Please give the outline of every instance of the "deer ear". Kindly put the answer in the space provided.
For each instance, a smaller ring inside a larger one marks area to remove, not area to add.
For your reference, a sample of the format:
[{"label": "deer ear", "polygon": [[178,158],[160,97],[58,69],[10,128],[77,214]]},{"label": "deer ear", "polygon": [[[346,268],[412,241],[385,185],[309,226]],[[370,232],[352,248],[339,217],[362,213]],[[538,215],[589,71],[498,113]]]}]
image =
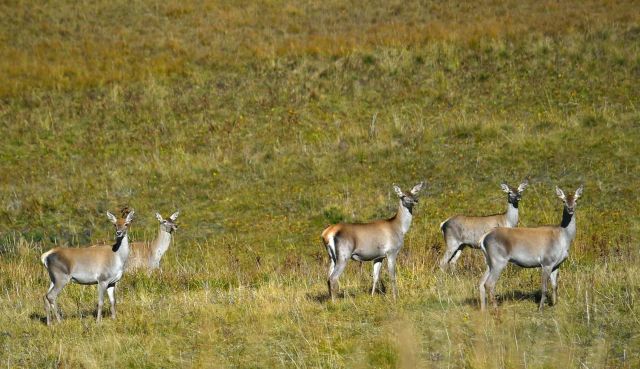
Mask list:
[{"label": "deer ear", "polygon": [[136,212],[132,209],[128,214],[125,220],[125,223],[128,224],[132,222],[135,213]]},{"label": "deer ear", "polygon": [[394,184],[393,187],[393,188],[395,192],[398,197],[403,197],[404,195],[402,191],[398,186]]},{"label": "deer ear", "polygon": [[580,197],[581,197],[583,191],[583,187],[585,186],[581,185],[576,191],[574,195],[574,200],[576,200]]},{"label": "deer ear", "polygon": [[177,218],[178,217],[180,212],[178,211],[177,211],[174,213],[169,217],[171,221],[175,222]]},{"label": "deer ear", "polygon": [[510,189],[508,185],[505,183],[503,183],[500,185],[502,190],[506,193],[510,193]]},{"label": "deer ear", "polygon": [[114,224],[118,223],[117,222],[117,219],[113,214],[108,211],[107,212],[107,216],[110,221]]},{"label": "deer ear", "polygon": [[411,195],[414,196],[418,194],[423,188],[425,184],[425,181],[422,181],[413,187],[410,191]]},{"label": "deer ear", "polygon": [[528,186],[528,180],[525,180],[519,185],[517,191],[520,193],[524,191]]},{"label": "deer ear", "polygon": [[165,220],[162,217],[159,213],[156,213],[155,215],[157,220],[160,222],[162,222]]},{"label": "deer ear", "polygon": [[558,197],[564,201],[566,201],[566,197],[564,192],[563,191],[563,190],[556,186],[556,193]]}]

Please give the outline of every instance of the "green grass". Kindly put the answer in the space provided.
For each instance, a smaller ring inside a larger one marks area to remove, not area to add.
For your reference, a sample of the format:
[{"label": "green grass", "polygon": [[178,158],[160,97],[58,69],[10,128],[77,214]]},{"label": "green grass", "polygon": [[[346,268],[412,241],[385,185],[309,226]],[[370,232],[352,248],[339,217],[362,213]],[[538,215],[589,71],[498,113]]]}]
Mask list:
[{"label": "green grass", "polygon": [[[0,9],[0,111],[0,365],[8,367],[398,367],[471,368],[640,367],[640,274],[638,186],[640,169],[640,15],[634,2],[412,3],[275,2],[110,2],[84,3],[57,1],[44,4],[6,2]],[[528,175],[531,183],[521,203],[521,225],[556,224],[561,218],[561,204],[552,191],[556,184],[571,192],[582,182],[586,189],[577,209],[578,236],[560,273],[560,304],[537,313],[539,271],[509,267],[498,282],[499,311],[481,315],[476,295],[484,261],[478,252],[465,251],[456,274],[441,273],[436,266],[444,245],[437,224],[455,213],[479,214],[503,211],[505,204],[499,182],[515,183]],[[124,205],[137,210],[131,236],[136,240],[150,239],[158,232],[154,212],[181,211],[180,228],[157,273],[126,275],[119,285],[119,318],[94,324],[95,288],[69,284],[59,298],[65,321],[49,329],[42,322],[48,277],[39,260],[40,253],[56,245],[82,246],[113,238],[104,212]],[[398,261],[400,299],[395,304],[387,293],[369,297],[371,265],[350,264],[340,281],[344,297],[333,303],[326,301],[326,256],[318,235],[327,224],[339,221],[364,221],[392,215],[397,203],[390,184],[408,187],[423,179],[428,183]]]}]

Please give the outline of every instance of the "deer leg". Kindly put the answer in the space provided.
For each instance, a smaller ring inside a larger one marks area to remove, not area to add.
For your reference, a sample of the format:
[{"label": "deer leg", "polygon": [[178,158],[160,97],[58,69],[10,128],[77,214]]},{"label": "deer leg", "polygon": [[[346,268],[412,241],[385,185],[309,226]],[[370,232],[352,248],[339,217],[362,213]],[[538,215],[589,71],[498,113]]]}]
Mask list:
[{"label": "deer leg", "polygon": [[335,255],[330,245],[326,245],[328,254],[329,256],[330,262],[328,274],[328,278],[330,277],[333,272],[335,268]]},{"label": "deer leg", "polygon": [[379,277],[382,265],[382,263],[383,259],[378,259],[373,261],[373,285],[371,293],[372,297],[375,293],[376,287]]},{"label": "deer leg", "polygon": [[107,287],[107,292],[110,302],[110,306],[112,319],[116,319],[116,303],[115,290],[116,284],[112,284]]},{"label": "deer leg", "polygon": [[542,267],[541,276],[542,281],[541,286],[541,296],[539,306],[539,311],[543,311],[544,305],[546,301],[547,283],[551,273],[551,268],[547,267]]},{"label": "deer leg", "polygon": [[495,288],[497,281],[500,277],[501,273],[506,266],[507,262],[505,261],[492,261],[491,265],[492,265],[488,276],[485,282],[485,288],[489,290],[489,296],[493,306],[497,309],[497,301],[495,297]]},{"label": "deer leg", "polygon": [[479,286],[480,293],[480,297],[481,311],[484,311],[486,308],[486,293],[485,284],[487,280],[489,277],[491,269],[488,266],[486,271],[481,279]]},{"label": "deer leg", "polygon": [[51,273],[52,284],[49,289],[49,290],[45,296],[45,305],[48,305],[49,309],[47,313],[47,324],[50,325],[50,311],[53,310],[57,321],[61,323],[61,317],[58,308],[56,300],[59,293],[70,280],[70,276],[57,276]]},{"label": "deer leg", "polygon": [[97,286],[98,286],[98,295],[97,316],[97,322],[100,322],[102,318],[102,311],[104,299],[104,294],[107,288],[107,283],[103,282],[99,282]]},{"label": "deer leg", "polygon": [[556,269],[552,271],[550,275],[550,279],[552,287],[552,305],[556,305],[557,301],[557,284],[559,269]]},{"label": "deer leg", "polygon": [[44,299],[44,303],[46,314],[46,319],[47,325],[51,325],[51,305],[48,299],[47,295],[51,292],[55,285],[52,281],[51,283],[47,293],[45,294]]},{"label": "deer leg", "polygon": [[333,272],[335,268],[336,263],[335,262],[333,258],[330,258],[330,262],[328,274],[328,277],[330,277]]},{"label": "deer leg", "polygon": [[334,296],[337,291],[337,284],[339,276],[341,275],[345,268],[348,260],[346,259],[339,259],[336,264],[335,267],[328,280],[329,293],[332,300],[336,297]]},{"label": "deer leg", "polygon": [[446,249],[444,254],[440,262],[440,270],[445,271],[449,265],[455,253],[458,252],[460,246],[457,240],[453,237],[445,237],[445,241]]},{"label": "deer leg", "polygon": [[398,296],[398,294],[396,282],[396,258],[397,254],[390,254],[387,258],[387,263],[388,271],[390,276],[394,301],[396,301]]},{"label": "deer leg", "polygon": [[463,246],[460,246],[455,252],[450,261],[449,262],[450,267],[455,271],[455,265],[458,259],[460,258],[462,249],[463,249]]}]

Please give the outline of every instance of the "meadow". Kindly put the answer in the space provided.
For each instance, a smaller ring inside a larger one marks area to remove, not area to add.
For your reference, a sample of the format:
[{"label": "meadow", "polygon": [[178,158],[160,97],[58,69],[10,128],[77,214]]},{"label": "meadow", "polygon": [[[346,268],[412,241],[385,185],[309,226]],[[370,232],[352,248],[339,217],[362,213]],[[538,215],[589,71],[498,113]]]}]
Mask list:
[{"label": "meadow", "polygon": [[[0,366],[7,367],[417,368],[640,368],[640,204],[636,190],[640,181],[640,7],[634,1],[524,1],[488,2],[382,1],[360,2],[326,1],[50,1],[0,3],[0,247]],[[578,235],[560,272],[559,303],[538,313],[540,271],[508,267],[498,282],[499,309],[480,313],[477,285],[485,267],[480,251],[465,249],[455,272],[442,272],[437,267],[444,245],[438,224],[453,214],[490,214],[506,210],[506,197],[498,187],[502,181],[515,185],[526,176],[531,182],[520,204],[520,226],[560,223],[562,211],[554,186],[573,192],[581,183],[586,187],[576,212]],[[136,241],[156,237],[156,210],[165,217],[180,209],[179,228],[158,272],[127,274],[118,285],[118,319],[95,323],[96,288],[69,284],[59,297],[64,322],[47,328],[42,297],[50,284],[39,255],[57,245],[78,247],[113,240],[113,228],[104,214],[126,205],[137,211],[130,236]],[[340,298],[327,301],[327,256],[319,234],[329,224],[342,221],[361,222],[392,216],[398,205],[391,184],[407,189],[421,180],[427,181],[398,262],[399,299],[394,304],[385,267],[379,293],[370,297],[371,264],[350,263],[340,280]]]}]

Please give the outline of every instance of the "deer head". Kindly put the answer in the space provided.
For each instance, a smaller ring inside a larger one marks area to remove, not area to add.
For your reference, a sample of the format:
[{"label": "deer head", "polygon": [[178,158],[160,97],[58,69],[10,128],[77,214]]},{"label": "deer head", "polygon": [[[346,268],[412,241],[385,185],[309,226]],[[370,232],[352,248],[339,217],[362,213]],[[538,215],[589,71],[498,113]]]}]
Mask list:
[{"label": "deer head", "polygon": [[126,218],[122,218],[118,219],[111,213],[107,210],[107,216],[110,221],[114,224],[116,231],[116,238],[121,239],[127,234],[128,228],[132,221],[136,211],[132,210],[127,213]]},{"label": "deer head", "polygon": [[528,180],[524,180],[517,188],[514,188],[505,183],[501,183],[501,188],[504,192],[508,194],[508,203],[512,204],[516,209],[518,206],[518,204],[521,199],[522,194],[528,185]]},{"label": "deer head", "polygon": [[163,219],[161,215],[158,213],[156,213],[156,217],[164,231],[171,234],[173,231],[177,230],[178,226],[176,223],[176,220],[179,214],[179,211],[177,211],[171,215],[168,219]]},{"label": "deer head", "polygon": [[582,184],[575,192],[573,195],[565,195],[564,191],[558,187],[556,187],[556,193],[559,198],[563,201],[565,208],[568,213],[572,215],[574,214],[578,198],[582,196],[583,186]]},{"label": "deer head", "polygon": [[425,184],[424,180],[413,187],[408,193],[404,193],[401,188],[394,184],[393,187],[394,191],[401,201],[403,206],[411,213],[414,205],[418,203],[418,194],[422,189]]}]

